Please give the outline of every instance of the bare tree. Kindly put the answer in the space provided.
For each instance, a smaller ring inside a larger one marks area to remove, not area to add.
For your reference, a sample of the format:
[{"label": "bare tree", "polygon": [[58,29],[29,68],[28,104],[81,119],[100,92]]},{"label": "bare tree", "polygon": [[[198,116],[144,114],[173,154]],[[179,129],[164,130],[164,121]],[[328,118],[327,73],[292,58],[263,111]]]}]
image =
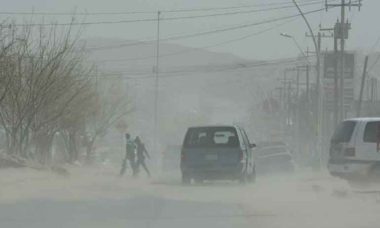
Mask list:
[{"label": "bare tree", "polygon": [[[69,111],[71,105],[90,85],[88,77],[90,69],[84,66],[83,56],[75,51],[75,40],[71,40],[71,30],[59,31],[55,26],[47,30],[41,28],[36,31],[27,26],[21,29],[12,28],[9,43],[12,44],[8,50],[3,56],[1,76],[1,80],[7,82],[2,90],[3,94],[0,100],[0,122],[7,135],[7,152],[11,154],[27,158],[31,156],[38,158],[40,162],[45,162],[49,159],[50,149],[54,135],[59,129],[59,119]],[[9,45],[2,45],[3,54]],[[34,151],[30,150],[30,143],[34,144]]]},{"label": "bare tree", "polygon": [[85,143],[86,149],[86,158],[87,162],[91,162],[93,157],[94,149],[94,145],[96,141],[99,137],[104,136],[111,127],[116,126],[117,123],[124,118],[133,111],[133,106],[127,94],[126,86],[121,83],[117,81],[109,82],[103,81],[102,86],[97,88],[97,92],[96,101],[93,114],[87,118],[86,125]]},{"label": "bare tree", "polygon": [[47,28],[43,26],[39,27],[29,26],[16,27],[12,25],[6,28],[0,27],[0,126],[5,130],[7,154],[26,159],[33,159],[43,164],[49,164],[52,159],[52,147],[54,139],[59,135],[64,139],[68,163],[79,159],[79,147],[81,143],[85,145],[87,161],[90,161],[94,150],[95,141],[107,132],[107,130],[131,111],[131,106],[125,90],[121,83],[110,83],[99,86],[94,82],[93,69],[86,59],[83,51],[78,43],[78,34],[73,34],[70,26],[64,29],[53,26]]}]

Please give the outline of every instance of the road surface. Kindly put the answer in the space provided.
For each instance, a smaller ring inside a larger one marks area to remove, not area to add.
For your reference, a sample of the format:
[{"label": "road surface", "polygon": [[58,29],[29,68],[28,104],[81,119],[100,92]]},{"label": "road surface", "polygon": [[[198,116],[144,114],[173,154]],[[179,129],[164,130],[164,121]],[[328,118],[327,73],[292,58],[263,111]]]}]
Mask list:
[{"label": "road surface", "polygon": [[13,170],[3,171],[0,175],[0,227],[9,228],[92,227],[123,228],[127,227],[138,228],[142,227],[167,228],[188,228],[205,227],[212,228],[237,227],[260,227],[319,228],[323,227],[340,228],[363,227],[374,228],[380,226],[380,199],[377,192],[355,191],[344,182],[324,174],[299,174],[292,176],[259,178],[255,184],[243,185],[232,182],[220,182],[189,186],[182,186],[176,176],[161,176],[150,180],[146,179],[135,180],[129,177],[119,178],[108,170],[77,169],[77,173],[65,178],[43,172],[29,171],[25,178],[25,171]]}]

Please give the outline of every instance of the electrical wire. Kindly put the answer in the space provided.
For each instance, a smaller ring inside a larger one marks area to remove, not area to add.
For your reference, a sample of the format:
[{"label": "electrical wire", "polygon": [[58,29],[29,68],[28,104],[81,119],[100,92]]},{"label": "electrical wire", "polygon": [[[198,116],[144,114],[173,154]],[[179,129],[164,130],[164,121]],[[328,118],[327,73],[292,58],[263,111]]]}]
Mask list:
[{"label": "electrical wire", "polygon": [[[130,20],[107,21],[87,22],[79,22],[57,23],[35,23],[17,24],[11,25],[18,27],[41,26],[75,26],[102,25],[126,23],[152,22],[158,21],[158,17],[153,18],[136,19]],[[282,10],[291,8],[295,7],[290,5],[290,6],[275,7],[262,9],[249,10],[239,11],[220,13],[201,15],[197,15],[173,17],[161,18],[160,17],[160,21],[172,21],[177,20],[194,19],[214,17],[225,16],[244,14],[248,14],[261,12],[265,12],[277,10]],[[311,2],[313,3],[306,3],[302,5],[304,6],[319,4],[320,3]]]},{"label": "electrical wire", "polygon": [[[245,5],[241,6],[223,7],[203,8],[185,9],[169,10],[165,10],[161,12],[187,12],[202,11],[206,11],[225,10],[235,9],[244,8],[249,8],[266,6],[270,6],[287,5],[293,5],[293,3],[288,1],[284,2],[272,3],[261,4]],[[310,0],[301,2],[307,2],[309,3],[314,2],[320,2],[320,0]]]},{"label": "electrical wire", "polygon": [[[169,41],[185,39],[196,37],[213,34],[219,33],[241,29],[266,24],[297,17],[301,15],[302,14],[298,13],[297,14],[286,16],[275,18],[253,23],[230,27],[222,29],[218,29],[209,31],[196,33],[185,35],[181,35],[164,38],[160,39],[160,41]],[[110,45],[101,47],[87,48],[86,51],[95,51],[107,49],[121,48],[122,47],[137,46],[149,43],[154,41],[156,40],[151,40],[147,41],[141,41],[123,44],[114,45]],[[316,13],[326,9],[323,8],[322,9],[318,9],[309,11],[302,13],[305,15]]]},{"label": "electrical wire", "polygon": [[[213,73],[231,71],[242,69],[248,69],[264,67],[274,65],[286,64],[291,63],[304,62],[297,57],[295,58],[279,59],[267,61],[262,61],[255,63],[243,63],[231,65],[232,66],[219,65],[209,66],[211,65],[197,66],[190,66],[196,70],[180,70],[166,71],[160,72],[160,78],[184,77],[188,74],[195,73]],[[131,72],[124,72],[120,72],[110,73],[106,73],[91,77],[96,77],[99,79],[108,79],[111,77],[116,77],[116,79],[153,79],[156,77],[153,73],[141,72],[142,73],[133,72],[133,76],[123,76],[123,74],[130,74]],[[223,68],[205,69],[200,69],[205,67],[209,68],[212,67],[221,67]]]},{"label": "electrical wire", "polygon": [[[0,11],[0,15],[31,15],[54,16],[77,16],[84,15],[82,16],[101,15],[113,15],[146,14],[156,14],[158,10],[156,11],[130,11],[96,12],[75,12],[77,11],[71,12],[45,12],[33,11],[29,12],[5,11]],[[160,10],[160,12],[165,13],[181,13],[192,12],[215,11],[240,9],[265,7],[274,6],[286,6],[294,4],[287,1],[283,1],[285,2],[269,3],[258,4],[244,5],[236,6],[218,7],[200,8],[184,9],[186,8],[180,9],[174,9]],[[305,3],[303,4],[318,2],[321,0],[310,0],[306,1],[300,1]]]},{"label": "electrical wire", "polygon": [[[253,37],[273,30],[286,24],[293,22],[297,18],[293,18],[285,22],[256,32],[252,33],[233,39],[232,39],[218,43],[206,46],[189,49],[160,55],[159,58],[174,56],[184,54],[195,51],[200,50],[208,49],[221,46],[239,41]],[[102,62],[123,62],[134,61],[150,59],[156,58],[158,56],[153,55],[149,56],[132,58],[120,59],[100,60]]]}]

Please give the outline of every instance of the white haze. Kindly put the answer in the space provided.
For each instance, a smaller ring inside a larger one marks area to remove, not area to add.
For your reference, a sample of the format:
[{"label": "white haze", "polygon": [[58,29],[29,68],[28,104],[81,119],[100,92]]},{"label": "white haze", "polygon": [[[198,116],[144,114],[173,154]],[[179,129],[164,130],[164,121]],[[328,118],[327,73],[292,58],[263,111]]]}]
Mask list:
[{"label": "white haze", "polygon": [[[292,41],[279,37],[279,32],[287,32],[295,35],[303,47],[312,47],[310,40],[304,37],[305,27],[304,22],[300,19],[256,38],[216,48],[198,48],[240,37],[235,34],[215,36],[180,42],[161,41],[160,48],[162,55],[170,54],[160,58],[158,113],[158,149],[154,151],[154,117],[155,87],[154,72],[156,48],[154,41],[142,46],[126,47],[90,52],[85,63],[94,64],[99,75],[96,79],[96,87],[101,91],[114,82],[125,94],[125,99],[130,100],[133,111],[126,116],[127,130],[134,137],[138,135],[142,137],[152,158],[146,162],[152,173],[152,178],[146,178],[143,171],[139,178],[131,178],[130,173],[122,178],[118,175],[125,151],[124,131],[120,132],[113,126],[107,130],[95,147],[98,156],[95,164],[86,166],[84,161],[58,165],[67,171],[58,171],[51,167],[44,169],[34,167],[0,169],[0,228],[48,228],[52,227],[95,228],[138,228],[142,227],[167,228],[214,228],[235,227],[279,228],[377,228],[380,223],[380,185],[352,186],[345,181],[331,176],[324,166],[320,171],[301,165],[294,174],[258,176],[256,183],[244,185],[229,181],[206,182],[189,186],[182,186],[179,167],[168,172],[162,172],[163,154],[173,146],[179,148],[187,128],[194,125],[237,124],[245,127],[252,142],[270,141],[283,125],[280,119],[272,118],[263,111],[263,101],[273,95],[272,91],[282,83],[278,80],[290,63],[281,63],[258,67],[251,67],[265,60],[295,57],[299,54]],[[79,11],[148,10],[177,8],[193,8],[249,4],[253,1],[173,1],[155,0],[133,1],[93,1],[89,0],[55,1],[16,1],[2,2],[3,11],[49,11],[58,12],[75,10]],[[86,43],[86,47],[98,47],[136,42],[143,37],[155,39],[155,24],[151,23],[145,27],[125,25],[125,29],[114,25],[104,28],[86,27],[80,41]],[[352,39],[348,42],[349,49],[354,49],[363,54],[368,53],[368,47],[375,42],[379,31],[372,21],[378,18],[379,1],[364,1],[363,12],[348,13],[353,22]],[[211,20],[203,23],[165,24],[162,29],[163,36],[195,32],[258,20],[262,17],[257,15],[250,18],[239,17],[232,20]],[[312,17],[313,27],[317,27],[319,21],[333,23],[338,12],[331,10],[323,16],[324,12]],[[17,16],[16,21],[30,20],[28,16]],[[315,83],[315,73],[311,72],[311,83]],[[99,18],[82,18],[86,21],[105,19]],[[172,77],[171,71],[183,72]],[[38,22],[41,18],[32,16],[33,21]],[[169,55],[177,52],[185,52],[183,55]],[[240,35],[253,33],[247,29]],[[323,48],[331,48],[330,40]],[[292,7],[289,14],[297,13]],[[254,3],[267,3],[263,0]]]}]

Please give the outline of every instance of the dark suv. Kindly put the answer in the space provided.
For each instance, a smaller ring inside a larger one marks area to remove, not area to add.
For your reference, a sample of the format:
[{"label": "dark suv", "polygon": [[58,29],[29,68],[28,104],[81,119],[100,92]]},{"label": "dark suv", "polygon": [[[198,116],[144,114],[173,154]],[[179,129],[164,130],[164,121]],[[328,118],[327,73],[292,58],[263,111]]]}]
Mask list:
[{"label": "dark suv", "polygon": [[255,177],[255,165],[252,150],[256,144],[250,144],[246,132],[241,127],[235,126],[204,126],[200,127],[192,127],[188,129],[184,140],[181,155],[181,159],[182,183],[189,184],[193,180],[200,183],[204,180],[226,179],[235,180],[240,180],[241,182],[254,181]]}]

